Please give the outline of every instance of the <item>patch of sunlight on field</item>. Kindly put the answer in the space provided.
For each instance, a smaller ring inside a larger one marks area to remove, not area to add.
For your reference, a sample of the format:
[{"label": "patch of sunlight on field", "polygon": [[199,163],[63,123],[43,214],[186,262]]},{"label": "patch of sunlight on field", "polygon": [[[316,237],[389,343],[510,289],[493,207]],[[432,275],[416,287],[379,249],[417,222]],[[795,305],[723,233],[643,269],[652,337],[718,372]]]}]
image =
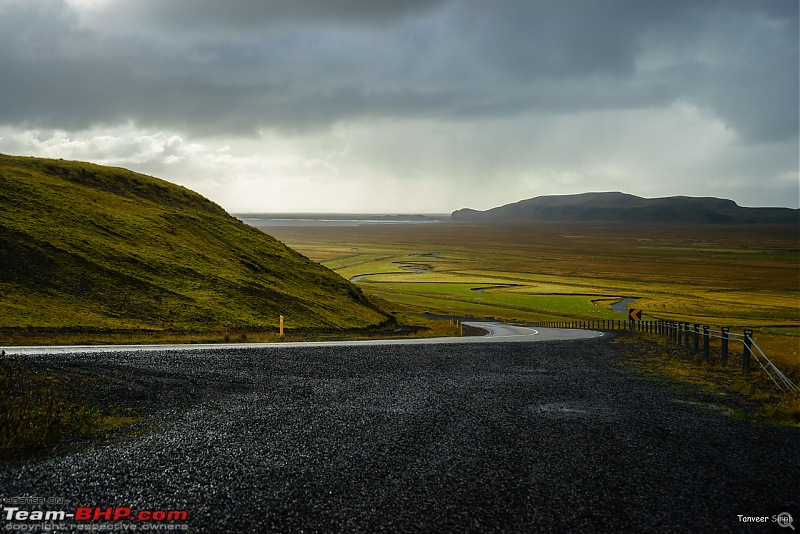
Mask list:
[{"label": "patch of sunlight on field", "polygon": [[411,306],[422,311],[446,315],[460,316],[464,315],[479,318],[493,318],[502,320],[551,321],[564,320],[564,315],[555,315],[540,311],[513,309],[497,306],[481,302],[469,302],[454,300],[450,300],[409,293],[389,292],[370,287],[365,289],[367,294],[376,296],[385,300]]},{"label": "patch of sunlight on field", "polygon": [[512,310],[517,316],[519,311],[530,311],[565,317],[584,317],[594,319],[618,319],[624,316],[611,310],[610,305],[604,306],[596,304],[595,300],[605,298],[601,295],[550,295],[528,294],[516,290],[520,288],[500,288],[488,285],[483,286],[467,283],[396,283],[372,283],[363,285],[370,290],[394,296],[404,295],[404,302],[418,301],[417,297],[423,297],[428,305],[434,300],[441,300],[437,307],[451,308],[457,303],[462,307],[468,304],[483,309],[488,307]]},{"label": "patch of sunlight on field", "polygon": [[361,280],[362,283],[403,283],[407,284],[428,283],[446,283],[472,285],[476,287],[481,286],[493,286],[503,282],[494,278],[486,277],[463,277],[457,274],[432,271],[427,271],[423,273],[418,273],[400,269],[393,271],[389,275],[388,271],[372,274],[365,274]]}]

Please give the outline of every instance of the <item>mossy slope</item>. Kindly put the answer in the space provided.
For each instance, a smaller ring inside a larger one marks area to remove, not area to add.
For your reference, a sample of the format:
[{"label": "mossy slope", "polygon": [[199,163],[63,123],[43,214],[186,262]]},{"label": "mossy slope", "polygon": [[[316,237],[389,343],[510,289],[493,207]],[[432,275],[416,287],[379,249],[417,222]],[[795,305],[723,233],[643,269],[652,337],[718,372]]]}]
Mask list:
[{"label": "mossy slope", "polygon": [[387,316],[368,302],[358,288],[330,270],[302,256],[271,237],[235,219],[216,204],[185,188],[123,169],[78,162],[0,155],[0,328],[69,329],[221,330],[233,328],[275,328],[282,313],[292,329],[333,330],[363,328],[385,323]]}]

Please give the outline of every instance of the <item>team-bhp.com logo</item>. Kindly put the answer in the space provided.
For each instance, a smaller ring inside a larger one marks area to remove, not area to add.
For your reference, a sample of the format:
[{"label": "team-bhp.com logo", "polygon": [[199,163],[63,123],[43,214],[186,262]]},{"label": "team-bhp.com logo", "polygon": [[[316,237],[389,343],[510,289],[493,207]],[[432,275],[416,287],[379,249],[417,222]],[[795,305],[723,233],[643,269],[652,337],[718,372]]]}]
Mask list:
[{"label": "team-bhp.com logo", "polygon": [[[6,523],[3,530],[22,531],[34,531],[43,529],[32,528],[36,522],[53,526],[67,522],[77,522],[76,530],[96,531],[107,530],[157,531],[166,530],[188,530],[188,512],[184,510],[143,510],[135,511],[129,507],[78,507],[73,510],[27,510],[12,506],[5,506],[2,512],[2,516]],[[57,528],[49,528],[43,530],[60,530]]]}]

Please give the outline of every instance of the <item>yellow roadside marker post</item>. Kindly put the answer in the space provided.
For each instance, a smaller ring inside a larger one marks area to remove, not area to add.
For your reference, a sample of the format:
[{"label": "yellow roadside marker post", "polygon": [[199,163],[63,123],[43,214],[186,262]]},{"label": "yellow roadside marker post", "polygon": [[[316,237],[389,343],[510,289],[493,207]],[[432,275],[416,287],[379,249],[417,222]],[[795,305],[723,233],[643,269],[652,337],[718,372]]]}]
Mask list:
[{"label": "yellow roadside marker post", "polygon": [[280,315],[279,332],[280,337],[284,337],[284,319],[283,315]]}]

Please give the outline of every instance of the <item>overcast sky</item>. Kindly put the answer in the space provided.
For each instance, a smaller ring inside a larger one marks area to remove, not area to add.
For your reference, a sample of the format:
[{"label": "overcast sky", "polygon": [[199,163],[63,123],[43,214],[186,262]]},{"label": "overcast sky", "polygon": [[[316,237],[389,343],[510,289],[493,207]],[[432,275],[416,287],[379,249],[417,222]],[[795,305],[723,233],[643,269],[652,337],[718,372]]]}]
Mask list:
[{"label": "overcast sky", "polygon": [[216,201],[230,212],[337,212],[442,213],[465,207],[484,209],[538,195],[618,190],[646,197],[681,195],[727,197],[747,206],[800,206],[798,79],[798,0],[0,0],[0,153],[75,159],[122,166],[185,185]]}]

